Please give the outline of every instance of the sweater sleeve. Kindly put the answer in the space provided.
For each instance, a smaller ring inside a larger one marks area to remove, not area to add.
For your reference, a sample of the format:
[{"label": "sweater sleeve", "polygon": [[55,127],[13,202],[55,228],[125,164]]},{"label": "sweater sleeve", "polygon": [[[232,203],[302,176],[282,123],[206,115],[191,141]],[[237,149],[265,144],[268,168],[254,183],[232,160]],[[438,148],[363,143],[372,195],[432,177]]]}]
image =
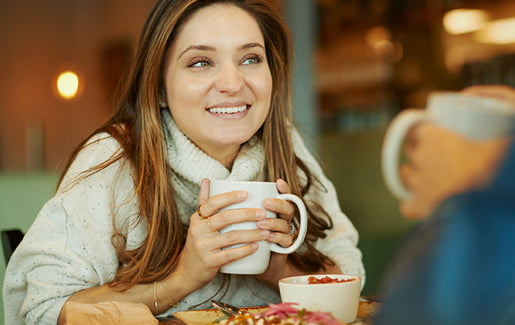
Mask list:
[{"label": "sweater sleeve", "polygon": [[[71,295],[80,290],[104,284],[113,279],[119,264],[116,252],[112,245],[113,223],[117,222],[117,228],[121,229],[128,242],[136,240],[128,235],[128,222],[134,218],[134,205],[128,198],[132,198],[133,184],[128,167],[119,161],[100,171],[84,178],[77,178],[80,173],[105,161],[120,149],[118,143],[112,138],[104,134],[96,137],[81,151],[68,171],[56,194],[42,208],[11,259],[6,270],[3,293],[4,297],[6,324],[56,324],[61,309],[64,303]],[[120,217],[113,219],[115,210]]]},{"label": "sweater sleeve", "polygon": [[363,288],[365,281],[365,270],[363,265],[361,252],[357,246],[359,237],[357,231],[350,220],[342,211],[340,207],[336,191],[333,184],[325,175],[320,165],[306,147],[300,136],[295,129],[293,132],[293,141],[297,155],[307,166],[317,181],[312,187],[306,198],[307,204],[311,201],[315,201],[323,207],[333,222],[333,228],[326,232],[326,238],[319,238],[314,246],[325,254],[332,258],[344,274],[356,275],[361,277]]}]

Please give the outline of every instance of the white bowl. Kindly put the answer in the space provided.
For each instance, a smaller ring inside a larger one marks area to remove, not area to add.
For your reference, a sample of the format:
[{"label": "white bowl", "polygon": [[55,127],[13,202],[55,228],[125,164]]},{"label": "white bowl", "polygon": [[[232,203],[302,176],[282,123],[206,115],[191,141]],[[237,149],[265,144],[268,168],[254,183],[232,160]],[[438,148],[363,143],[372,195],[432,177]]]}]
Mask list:
[{"label": "white bowl", "polygon": [[[297,276],[280,279],[279,283],[280,294],[282,302],[289,302],[298,303],[298,308],[304,308],[310,311],[319,311],[331,313],[336,318],[345,322],[351,322],[356,319],[358,308],[361,289],[361,278],[357,276],[337,274],[318,274],[314,275]],[[308,283],[308,278],[313,276],[319,279],[326,277],[339,280],[353,280],[346,282],[316,283]]]}]

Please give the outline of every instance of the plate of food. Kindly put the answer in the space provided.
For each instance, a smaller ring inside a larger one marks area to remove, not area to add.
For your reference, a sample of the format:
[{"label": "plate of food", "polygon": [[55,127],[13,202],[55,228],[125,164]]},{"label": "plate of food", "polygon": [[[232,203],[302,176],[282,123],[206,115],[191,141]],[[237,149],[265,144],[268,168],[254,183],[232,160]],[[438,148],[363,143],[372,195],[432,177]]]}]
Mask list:
[{"label": "plate of food", "polygon": [[[217,309],[207,309],[203,310],[199,310],[185,311],[175,312],[173,316],[188,325],[198,325],[215,324],[221,320],[226,319],[228,316],[221,311]],[[250,314],[261,313],[267,310],[269,307],[242,307],[241,310],[246,314]]]},{"label": "plate of food", "polygon": [[[284,315],[281,320],[276,319],[278,325],[285,324],[297,316],[297,320],[300,312],[303,315],[310,314],[312,316],[313,312],[300,309],[293,304],[289,303],[283,303],[281,304],[271,304],[270,306],[256,307],[243,307],[243,316],[228,316],[218,309],[211,309],[187,311],[183,311],[174,313],[174,317],[178,319],[187,325],[204,325],[208,324],[217,325],[223,325],[254,324],[261,319],[263,325],[267,324],[265,321],[266,318],[278,313]],[[355,325],[368,324],[371,317],[377,310],[380,302],[364,299],[359,302],[358,317],[355,321],[349,324]],[[311,318],[307,319],[316,320],[316,325],[325,324],[334,324],[338,325],[345,324],[344,322],[336,321],[329,315],[322,313],[315,313],[315,317],[322,317],[321,319]]]},{"label": "plate of food", "polygon": [[193,311],[175,312],[174,316],[188,325],[204,325],[208,324],[217,325],[263,325],[272,324],[277,325],[286,324],[327,325],[345,325],[345,323],[338,320],[328,313],[311,311],[301,308],[297,308],[296,303],[280,303],[278,304],[271,304],[266,307],[255,307],[241,308],[243,312],[239,314],[229,316],[216,309]]}]

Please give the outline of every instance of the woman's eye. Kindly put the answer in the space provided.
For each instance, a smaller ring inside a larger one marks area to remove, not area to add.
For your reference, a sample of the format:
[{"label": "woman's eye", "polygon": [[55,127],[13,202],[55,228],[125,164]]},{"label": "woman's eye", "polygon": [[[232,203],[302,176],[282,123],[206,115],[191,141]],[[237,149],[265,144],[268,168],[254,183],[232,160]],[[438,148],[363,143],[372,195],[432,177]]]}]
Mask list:
[{"label": "woman's eye", "polygon": [[209,59],[205,58],[200,58],[198,59],[192,60],[188,65],[188,67],[208,67],[211,65],[211,61]]},{"label": "woman's eye", "polygon": [[246,65],[257,64],[261,63],[263,61],[261,57],[257,55],[253,55],[245,58],[244,59],[242,64]]}]

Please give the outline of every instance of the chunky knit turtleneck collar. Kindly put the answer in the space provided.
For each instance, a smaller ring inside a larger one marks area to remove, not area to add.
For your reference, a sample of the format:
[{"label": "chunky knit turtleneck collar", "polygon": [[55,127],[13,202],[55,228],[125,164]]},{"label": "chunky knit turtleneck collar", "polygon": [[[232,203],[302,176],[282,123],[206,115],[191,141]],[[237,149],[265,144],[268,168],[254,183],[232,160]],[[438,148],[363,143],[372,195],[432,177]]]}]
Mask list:
[{"label": "chunky knit turtleneck collar", "polygon": [[188,139],[178,127],[172,117],[168,109],[162,109],[162,115],[166,139],[169,164],[173,172],[173,183],[176,194],[177,204],[181,215],[181,219],[185,224],[189,223],[189,218],[196,208],[198,199],[199,185],[202,179],[207,178],[221,180],[256,181],[263,180],[264,154],[264,149],[260,140],[256,137],[251,138],[248,142],[242,145],[239,152],[234,161],[231,170],[227,169],[223,164],[208,155]]}]

